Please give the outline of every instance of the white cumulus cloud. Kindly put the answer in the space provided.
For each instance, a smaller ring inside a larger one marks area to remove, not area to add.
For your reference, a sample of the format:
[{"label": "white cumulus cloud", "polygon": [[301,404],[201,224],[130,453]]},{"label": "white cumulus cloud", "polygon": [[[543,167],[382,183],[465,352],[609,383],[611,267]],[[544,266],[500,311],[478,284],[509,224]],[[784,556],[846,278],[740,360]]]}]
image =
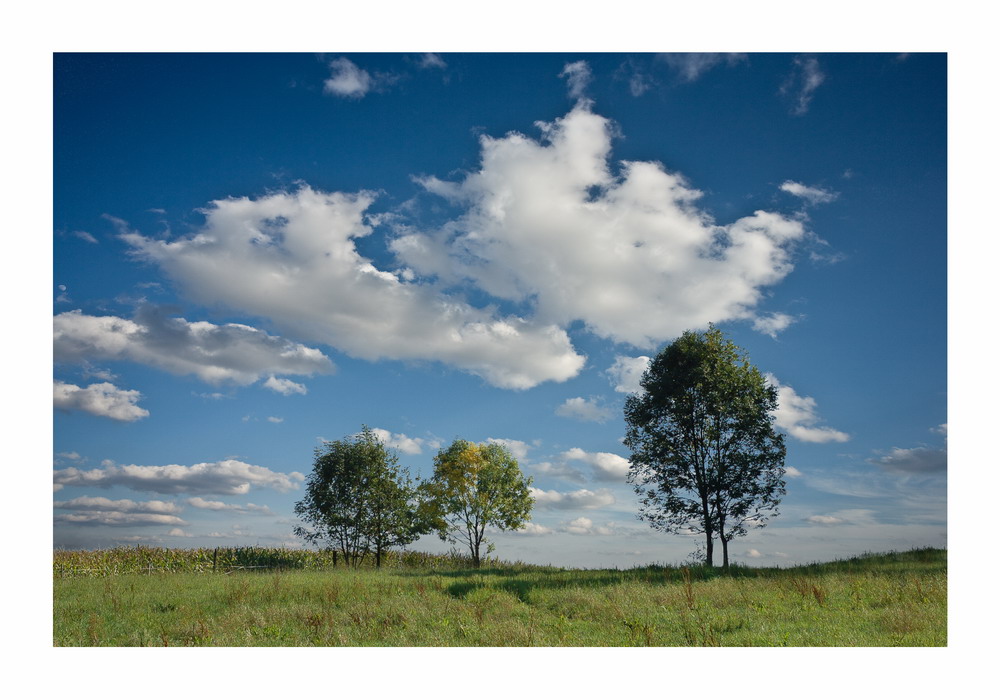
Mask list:
[{"label": "white cumulus cloud", "polygon": [[612,535],[616,533],[612,526],[611,522],[603,526],[595,525],[591,519],[581,516],[563,525],[562,531],[570,534],[579,535]]},{"label": "white cumulus cloud", "polygon": [[539,536],[551,534],[555,531],[548,527],[537,524],[529,521],[525,523],[522,527],[515,531],[513,531],[517,534],[532,536]]},{"label": "white cumulus cloud", "polygon": [[373,86],[373,80],[370,74],[346,58],[342,57],[332,61],[329,65],[332,74],[324,83],[324,92],[341,97],[359,99],[369,92]]},{"label": "white cumulus cloud", "polygon": [[761,315],[756,317],[753,322],[753,329],[771,337],[776,338],[778,333],[784,330],[796,321],[795,317],[781,313],[770,313],[772,314]]},{"label": "white cumulus cloud", "polygon": [[190,322],[182,318],[167,317],[155,309],[147,307],[138,311],[133,320],[113,316],[91,316],[76,310],[54,316],[54,358],[56,362],[84,363],[90,359],[124,360],[154,367],[176,374],[192,374],[211,385],[226,382],[242,385],[250,384],[266,374],[301,374],[328,373],[333,371],[333,363],[320,351],[242,324],[218,325],[206,322]]},{"label": "white cumulus cloud", "polygon": [[851,438],[848,434],[829,427],[818,427],[814,425],[820,421],[815,400],[811,397],[800,396],[790,387],[781,384],[774,375],[767,373],[765,379],[778,390],[778,407],[774,413],[776,425],[793,437],[804,442],[822,443],[831,442],[846,442]]},{"label": "white cumulus cloud", "polygon": [[647,356],[630,357],[617,355],[614,363],[606,372],[611,378],[616,392],[625,393],[635,393],[641,390],[640,382],[643,374],[648,367],[651,358]]},{"label": "white cumulus cloud", "polygon": [[607,407],[603,406],[595,399],[585,399],[581,397],[567,398],[555,411],[556,415],[586,422],[594,422],[603,423],[611,417],[611,412]]},{"label": "white cumulus cloud", "polygon": [[690,187],[681,175],[667,171],[659,162],[628,161],[613,169],[610,160],[613,125],[582,100],[565,116],[551,123],[538,123],[543,136],[540,142],[515,132],[501,138],[481,137],[481,166],[460,181],[428,188],[466,206],[463,215],[431,232],[404,231],[391,245],[401,260],[416,273],[451,283],[469,282],[496,298],[533,305],[538,322],[565,325],[580,320],[595,334],[642,348],[653,348],[662,341],[711,322],[751,318],[765,288],[780,282],[792,269],[791,246],[805,235],[802,222],[763,210],[721,226],[695,205],[702,193]]},{"label": "white cumulus cloud", "polygon": [[581,461],[591,466],[596,479],[608,481],[623,481],[628,475],[630,464],[628,460],[616,454],[604,452],[587,452],[580,448],[572,448],[561,455],[562,459],[569,461]]},{"label": "white cumulus cloud", "polygon": [[149,416],[149,411],[138,406],[137,402],[142,397],[139,391],[121,389],[108,382],[92,384],[84,388],[57,380],[53,384],[53,404],[56,409],[67,411],[80,410],[98,416],[105,417],[124,422],[132,422]]},{"label": "white cumulus cloud", "polygon": [[[379,269],[357,252],[354,240],[372,233],[364,214],[374,200],[373,193],[323,193],[305,186],[294,192],[280,192],[253,200],[245,198],[214,201],[204,212],[206,219],[203,229],[177,240],[150,239],[132,231],[121,234],[137,255],[159,265],[187,295],[205,304],[222,305],[251,315],[269,318],[287,334],[315,342],[325,343],[361,359],[437,360],[477,375],[502,388],[525,389],[547,380],[562,381],[578,374],[586,359],[574,350],[565,331],[556,325],[497,314],[492,308],[480,309],[438,291],[435,287]],[[240,269],[240,275],[222,275],[219,270]]]},{"label": "white cumulus cloud", "polygon": [[587,489],[582,489],[570,492],[561,492],[553,490],[544,490],[529,486],[530,493],[537,507],[545,509],[592,509],[604,507],[615,503],[615,498],[611,491],[605,488],[594,491]]},{"label": "white cumulus cloud", "polygon": [[424,438],[413,438],[401,433],[391,433],[390,431],[380,428],[372,428],[372,431],[376,437],[382,444],[405,454],[414,455],[421,453],[425,442]]},{"label": "white cumulus cloud", "polygon": [[281,394],[287,396],[294,394],[307,394],[307,389],[305,385],[283,378],[277,378],[272,375],[263,383],[264,387]]},{"label": "white cumulus cloud", "polygon": [[506,447],[517,460],[526,460],[530,446],[526,443],[522,441],[513,439],[493,438],[486,439],[488,443],[500,444]]},{"label": "white cumulus cloud", "polygon": [[228,459],[215,462],[201,463],[190,466],[176,465],[152,466],[124,465],[120,466],[104,461],[101,468],[86,470],[71,468],[55,470],[53,483],[64,486],[89,486],[103,488],[122,486],[136,491],[169,494],[189,493],[196,494],[245,495],[252,488],[267,488],[282,492],[286,492],[298,488],[306,479],[300,472],[282,473],[236,460]]},{"label": "white cumulus cloud", "polygon": [[56,522],[78,525],[135,526],[170,525],[185,525],[184,521],[176,516],[182,509],[174,503],[161,501],[153,501],[137,502],[129,499],[113,500],[101,497],[91,497],[84,496],[66,501],[58,501],[54,503],[54,509],[71,511],[70,513],[58,514],[54,517]]}]

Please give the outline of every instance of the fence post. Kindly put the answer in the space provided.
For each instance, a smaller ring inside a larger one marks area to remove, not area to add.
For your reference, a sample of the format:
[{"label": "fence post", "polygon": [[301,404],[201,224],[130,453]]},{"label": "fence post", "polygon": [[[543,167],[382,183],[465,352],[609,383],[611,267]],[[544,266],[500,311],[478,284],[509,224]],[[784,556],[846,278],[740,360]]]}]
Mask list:
[{"label": "fence post", "polygon": [[215,573],[216,569],[217,558],[218,552],[218,547],[216,547],[213,554],[213,573]]}]

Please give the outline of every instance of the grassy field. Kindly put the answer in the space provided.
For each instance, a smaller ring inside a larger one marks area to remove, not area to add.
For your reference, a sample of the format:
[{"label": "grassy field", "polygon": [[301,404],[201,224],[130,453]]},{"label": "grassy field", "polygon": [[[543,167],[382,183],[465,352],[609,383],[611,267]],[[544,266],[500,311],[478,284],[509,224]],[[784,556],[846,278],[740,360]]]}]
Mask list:
[{"label": "grassy field", "polygon": [[[624,570],[573,570],[494,562],[474,571],[463,559],[416,554],[396,555],[383,569],[334,567],[322,555],[274,550],[225,550],[154,550],[54,553],[53,644],[66,646],[946,646],[947,578],[946,551],[934,549],[876,555],[787,569],[738,567],[728,573],[697,567],[653,567]],[[286,568],[235,568],[279,565]]]}]

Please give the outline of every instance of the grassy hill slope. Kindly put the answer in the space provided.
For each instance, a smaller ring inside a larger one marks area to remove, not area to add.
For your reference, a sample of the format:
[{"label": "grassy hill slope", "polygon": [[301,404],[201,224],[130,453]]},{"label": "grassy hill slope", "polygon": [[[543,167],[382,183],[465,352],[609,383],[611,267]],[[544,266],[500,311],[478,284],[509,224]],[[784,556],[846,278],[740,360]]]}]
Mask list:
[{"label": "grassy hill slope", "polygon": [[[330,567],[330,561],[294,564],[294,557],[278,560],[285,568],[235,569],[263,564],[219,563],[219,553],[212,550],[149,550],[144,554],[142,550],[109,550],[118,554],[57,552],[54,558],[54,646],[373,646],[946,646],[947,562],[945,550],[921,549],[907,552],[872,555],[787,569],[737,567],[728,572],[697,567],[652,567],[623,570],[577,570],[493,562],[478,570],[463,567],[463,560],[410,553],[381,569]],[[173,572],[149,562],[178,561]]]}]

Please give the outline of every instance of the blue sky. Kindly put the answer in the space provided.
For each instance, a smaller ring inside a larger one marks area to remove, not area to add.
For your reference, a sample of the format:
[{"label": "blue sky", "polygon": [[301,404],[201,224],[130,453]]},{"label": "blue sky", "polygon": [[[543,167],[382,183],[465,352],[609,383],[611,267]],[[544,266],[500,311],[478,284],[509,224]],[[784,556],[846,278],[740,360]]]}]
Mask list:
[{"label": "blue sky", "polygon": [[[54,542],[57,547],[295,545],[293,507],[320,441],[354,434],[365,424],[379,431],[416,476],[429,476],[435,451],[455,438],[508,443],[537,490],[533,522],[524,532],[495,534],[499,557],[590,568],[681,561],[700,544],[696,538],[658,534],[636,519],[637,501],[628,484],[622,404],[645,360],[684,330],[719,324],[780,389],[777,425],[787,436],[788,492],[776,521],[731,545],[736,562],[785,565],[874,551],[946,545],[947,383],[946,57],[942,54],[475,54],[56,54],[54,61]],[[441,552],[446,546],[428,536],[414,547]]]}]

